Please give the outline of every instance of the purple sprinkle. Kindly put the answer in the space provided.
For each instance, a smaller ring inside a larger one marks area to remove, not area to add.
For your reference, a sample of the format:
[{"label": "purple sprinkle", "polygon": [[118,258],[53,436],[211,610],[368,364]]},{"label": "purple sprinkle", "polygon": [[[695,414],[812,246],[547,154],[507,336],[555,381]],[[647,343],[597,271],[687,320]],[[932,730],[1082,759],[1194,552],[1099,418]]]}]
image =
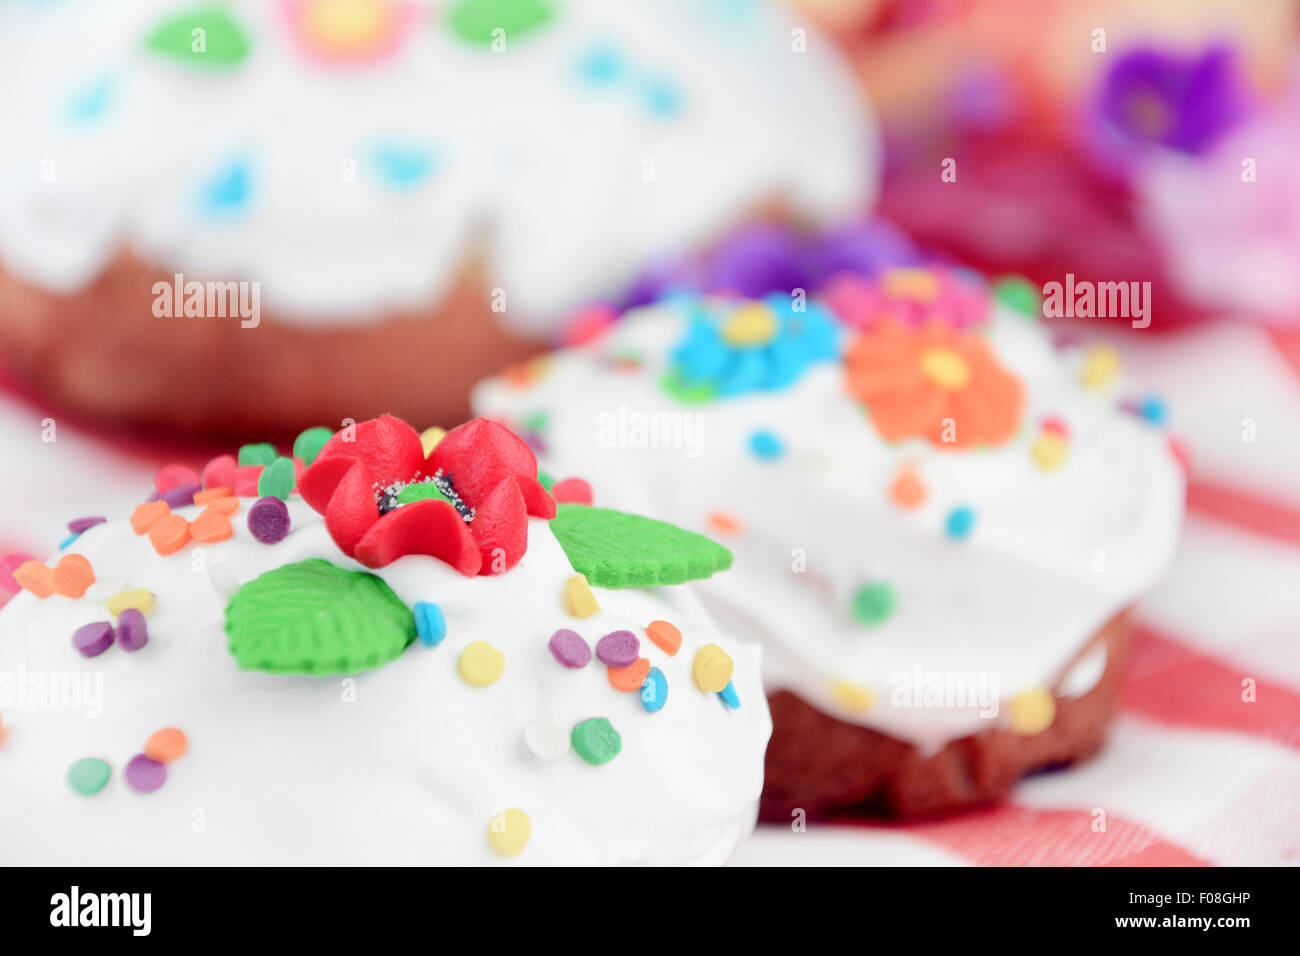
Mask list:
[{"label": "purple sprinkle", "polygon": [[81,534],[89,528],[101,523],[105,523],[106,518],[101,516],[89,516],[75,519],[67,523],[67,527],[68,531],[74,534]]},{"label": "purple sprinkle", "polygon": [[602,662],[611,667],[625,667],[635,663],[639,655],[639,639],[629,630],[619,630],[607,634],[598,641],[596,647],[596,656]]},{"label": "purple sprinkle", "polygon": [[165,782],[167,773],[165,764],[154,760],[143,754],[137,754],[127,764],[124,771],[127,785],[132,789],[141,793],[148,793],[157,789]]},{"label": "purple sprinkle", "polygon": [[193,504],[194,495],[200,492],[203,487],[199,484],[185,484],[172,489],[162,494],[159,498],[164,501],[172,508],[184,507]]},{"label": "purple sprinkle", "polygon": [[138,608],[127,608],[120,613],[118,622],[117,639],[123,650],[130,652],[143,648],[148,643],[148,631],[143,613]]},{"label": "purple sprinkle", "polygon": [[556,631],[550,640],[548,646],[551,652],[559,663],[568,668],[580,668],[586,666],[591,658],[591,651],[585,640],[573,630],[567,629],[561,629]]},{"label": "purple sprinkle", "polygon": [[94,622],[80,627],[73,633],[72,640],[74,647],[82,654],[87,657],[94,657],[106,651],[113,644],[113,628],[110,622]]},{"label": "purple sprinkle", "polygon": [[275,497],[262,497],[249,509],[247,521],[250,532],[259,541],[265,544],[274,544],[284,539],[289,532],[290,520],[287,506],[283,500]]}]

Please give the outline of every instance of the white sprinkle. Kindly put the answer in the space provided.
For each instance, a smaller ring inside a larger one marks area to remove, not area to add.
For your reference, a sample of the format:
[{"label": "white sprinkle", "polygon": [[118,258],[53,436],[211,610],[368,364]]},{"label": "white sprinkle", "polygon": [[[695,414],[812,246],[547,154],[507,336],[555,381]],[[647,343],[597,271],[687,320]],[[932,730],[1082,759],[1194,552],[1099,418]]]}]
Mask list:
[{"label": "white sprinkle", "polygon": [[539,759],[545,762],[552,762],[560,759],[568,753],[570,748],[570,732],[559,725],[542,720],[534,720],[525,727],[524,734],[525,742],[533,754]]},{"label": "white sprinkle", "polygon": [[208,570],[209,580],[218,597],[224,601],[229,600],[240,588],[239,582],[231,571],[221,564],[212,564]]},{"label": "white sprinkle", "polygon": [[106,603],[110,598],[126,589],[126,578],[122,576],[116,576],[104,579],[98,579],[85,591],[84,598],[95,603]]}]

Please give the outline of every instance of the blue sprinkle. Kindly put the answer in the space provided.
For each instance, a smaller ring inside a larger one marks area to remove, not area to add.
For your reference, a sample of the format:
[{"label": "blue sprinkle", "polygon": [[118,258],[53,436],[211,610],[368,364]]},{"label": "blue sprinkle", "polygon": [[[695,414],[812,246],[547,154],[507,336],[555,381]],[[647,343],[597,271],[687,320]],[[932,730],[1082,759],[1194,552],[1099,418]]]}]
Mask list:
[{"label": "blue sprinkle", "polygon": [[202,188],[202,198],[205,205],[210,209],[217,212],[224,212],[236,210],[248,201],[252,192],[252,174],[249,164],[244,159],[237,159],[230,162]]},{"label": "blue sprinkle", "polygon": [[973,530],[975,522],[975,513],[971,508],[963,506],[953,509],[948,515],[946,521],[946,531],[949,537],[958,540],[962,540],[968,537]]},{"label": "blue sprinkle", "polygon": [[740,701],[734,686],[733,682],[729,682],[725,688],[717,694],[729,708],[734,710],[740,708]]},{"label": "blue sprinkle", "polygon": [[1157,396],[1146,396],[1141,401],[1138,411],[1142,418],[1149,423],[1156,426],[1164,426],[1168,420],[1168,409],[1166,403]]},{"label": "blue sprinkle", "polygon": [[58,551],[63,551],[77,539],[81,535],[74,532],[61,541],[58,547]]},{"label": "blue sprinkle", "polygon": [[773,460],[782,456],[784,452],[784,445],[781,439],[773,432],[759,429],[752,433],[749,443],[752,451],[757,457],[763,460]]},{"label": "blue sprinkle", "polygon": [[67,113],[71,119],[81,122],[90,122],[100,117],[106,111],[111,99],[112,85],[108,77],[104,77],[83,89],[73,96],[67,104]]},{"label": "blue sprinkle", "polygon": [[618,81],[625,73],[626,65],[623,55],[617,47],[609,44],[598,44],[587,50],[579,60],[578,69],[579,77],[585,82],[593,86],[608,86]]},{"label": "blue sprinkle", "polygon": [[440,608],[436,603],[422,602],[417,602],[413,610],[417,634],[422,643],[430,648],[436,646],[446,637],[446,624],[444,616]]},{"label": "blue sprinkle", "polygon": [[436,165],[434,155],[428,150],[418,146],[405,146],[393,143],[383,143],[375,148],[373,155],[381,177],[387,185],[399,189],[408,189],[418,185],[431,175]]},{"label": "blue sprinkle", "polygon": [[676,85],[661,79],[649,79],[644,85],[642,92],[646,109],[653,116],[663,119],[670,118],[680,113],[684,105],[684,98]]},{"label": "blue sprinkle", "polygon": [[668,687],[665,675],[659,667],[652,667],[642,685],[640,696],[643,707],[648,712],[654,713],[662,709],[666,702],[668,691]]}]

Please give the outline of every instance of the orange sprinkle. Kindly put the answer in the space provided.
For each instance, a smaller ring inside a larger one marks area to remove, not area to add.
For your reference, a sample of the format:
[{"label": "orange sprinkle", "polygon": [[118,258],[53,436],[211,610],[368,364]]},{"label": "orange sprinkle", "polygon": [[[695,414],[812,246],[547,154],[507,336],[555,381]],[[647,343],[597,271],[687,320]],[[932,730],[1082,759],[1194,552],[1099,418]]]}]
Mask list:
[{"label": "orange sprinkle", "polygon": [[169,555],[174,553],[184,546],[190,539],[189,524],[183,517],[170,513],[155,521],[149,531],[150,540],[156,551],[161,555]]},{"label": "orange sprinkle", "polygon": [[649,673],[650,665],[648,659],[639,657],[633,664],[621,668],[609,667],[608,672],[609,681],[615,689],[626,692],[639,691]]},{"label": "orange sprinkle", "polygon": [[195,494],[193,498],[194,504],[199,505],[204,505],[219,499],[234,496],[234,491],[232,487],[214,487],[202,491]]},{"label": "orange sprinkle", "polygon": [[67,554],[62,557],[52,572],[52,583],[55,593],[72,598],[80,598],[95,581],[95,576],[90,562],[81,554]]},{"label": "orange sprinkle", "polygon": [[189,524],[189,534],[194,541],[207,543],[223,541],[231,537],[233,533],[233,528],[228,517],[211,505]]},{"label": "orange sprinkle", "polygon": [[905,468],[899,472],[890,489],[890,495],[895,503],[904,508],[915,508],[924,502],[927,493],[925,485],[916,473],[909,468]]},{"label": "orange sprinkle", "polygon": [[54,591],[53,571],[42,562],[33,560],[24,563],[14,570],[13,575],[15,580],[21,587],[42,599],[51,595]]},{"label": "orange sprinkle", "polygon": [[142,535],[149,531],[160,518],[170,514],[170,506],[164,501],[159,500],[152,502],[147,502],[136,507],[130,519],[130,524],[137,535]]},{"label": "orange sprinkle", "polygon": [[725,512],[713,512],[708,517],[708,523],[716,531],[726,534],[738,534],[744,526],[738,517]]},{"label": "orange sprinkle", "polygon": [[675,656],[681,646],[682,636],[680,630],[670,623],[662,620],[656,620],[647,625],[645,630],[647,635],[653,643],[670,656]]},{"label": "orange sprinkle", "polygon": [[240,507],[240,501],[238,497],[230,496],[225,496],[214,499],[208,502],[206,510],[212,511],[229,516],[238,511]]},{"label": "orange sprinkle", "polygon": [[180,729],[168,727],[157,731],[148,738],[144,747],[144,752],[147,757],[158,762],[167,763],[184,755],[187,749],[187,737]]}]

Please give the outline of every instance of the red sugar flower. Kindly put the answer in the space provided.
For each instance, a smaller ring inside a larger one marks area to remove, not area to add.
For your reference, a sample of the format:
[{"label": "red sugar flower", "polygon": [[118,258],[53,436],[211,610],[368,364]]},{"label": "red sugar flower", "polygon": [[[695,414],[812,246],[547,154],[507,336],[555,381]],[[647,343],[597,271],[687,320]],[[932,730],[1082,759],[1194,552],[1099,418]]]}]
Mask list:
[{"label": "red sugar flower", "polygon": [[527,549],[527,517],[554,518],[556,504],[537,480],[536,458],[526,444],[503,426],[481,417],[450,430],[425,458],[418,433],[402,420],[387,415],[358,424],[331,437],[297,484],[303,499],[324,516],[331,536],[344,552],[370,568],[382,567],[407,554],[423,554],[438,558],[467,575],[500,573],[516,565]]}]

